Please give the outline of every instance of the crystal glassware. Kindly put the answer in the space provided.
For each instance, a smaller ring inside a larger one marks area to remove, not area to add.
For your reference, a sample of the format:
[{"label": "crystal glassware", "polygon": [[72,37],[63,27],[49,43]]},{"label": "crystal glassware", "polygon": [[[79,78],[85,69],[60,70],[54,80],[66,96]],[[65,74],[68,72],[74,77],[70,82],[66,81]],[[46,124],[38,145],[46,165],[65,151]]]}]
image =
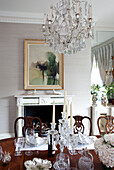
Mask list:
[{"label": "crystal glassware", "polygon": [[15,156],[21,156],[22,155],[21,150],[21,149],[23,146],[23,139],[21,138],[16,138],[15,140],[14,138],[15,151]]},{"label": "crystal glassware", "polygon": [[[31,141],[35,140],[35,134],[33,129],[31,128],[27,128],[26,131],[25,135],[26,133],[26,143],[29,145],[31,145]],[[31,150],[27,150],[25,153],[25,155],[29,156],[33,155],[33,152]]]},{"label": "crystal glassware", "polygon": [[59,153],[59,155],[58,153],[56,157],[56,161],[53,166],[53,167],[58,170],[67,170],[68,168],[69,166],[70,168],[70,159],[68,154],[64,153]]},{"label": "crystal glassware", "polygon": [[94,170],[93,157],[91,153],[89,152],[87,148],[85,148],[82,150],[83,151],[78,153],[82,154],[82,157],[80,157],[78,162],[78,166],[80,170],[86,169],[90,170]]},{"label": "crystal glassware", "polygon": [[2,161],[3,164],[5,165],[9,164],[11,160],[11,156],[10,152],[6,152],[6,150],[3,154]]},{"label": "crystal glassware", "polygon": [[94,165],[92,159],[89,158],[85,156],[84,156],[80,158],[78,164],[79,169],[82,170],[86,169],[89,170],[94,170]]},{"label": "crystal glassware", "polygon": [[76,146],[78,144],[77,137],[76,135],[71,133],[71,134],[68,135],[68,139],[69,145],[68,150],[69,148],[69,153],[72,155],[77,155]]}]

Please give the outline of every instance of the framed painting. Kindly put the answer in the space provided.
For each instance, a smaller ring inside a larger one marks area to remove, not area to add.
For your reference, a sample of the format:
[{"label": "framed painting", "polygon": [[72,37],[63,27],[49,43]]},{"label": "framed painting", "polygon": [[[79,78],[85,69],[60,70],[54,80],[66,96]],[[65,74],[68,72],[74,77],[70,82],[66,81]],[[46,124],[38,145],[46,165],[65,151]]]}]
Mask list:
[{"label": "framed painting", "polygon": [[60,90],[64,89],[64,58],[63,54],[61,54],[53,52],[52,48],[50,47],[49,47],[48,43],[46,44],[44,44],[44,40],[30,39],[25,39],[24,42],[24,89],[27,90],[48,90],[55,89]]}]

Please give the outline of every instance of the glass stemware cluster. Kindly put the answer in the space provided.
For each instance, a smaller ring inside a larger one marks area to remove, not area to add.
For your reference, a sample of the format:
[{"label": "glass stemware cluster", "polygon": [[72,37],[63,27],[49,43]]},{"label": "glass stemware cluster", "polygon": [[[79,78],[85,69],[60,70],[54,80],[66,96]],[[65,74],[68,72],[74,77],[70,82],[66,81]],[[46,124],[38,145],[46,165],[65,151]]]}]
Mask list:
[{"label": "glass stemware cluster", "polygon": [[63,154],[64,147],[67,147],[69,151],[70,154],[72,155],[76,155],[77,153],[76,148],[75,150],[76,146],[76,139],[77,139],[75,134],[73,134],[73,127],[72,129],[69,125],[69,123],[68,118],[66,121],[66,113],[63,113],[62,111],[62,119],[59,119],[59,128],[58,126],[59,132],[58,136],[57,140],[58,139],[57,143],[59,144],[60,148],[60,152],[61,153],[57,154],[56,159],[56,161],[53,166],[54,166],[54,168],[59,170],[59,169],[63,170],[62,169],[66,170],[66,169],[70,168],[70,159],[68,154],[64,153]]},{"label": "glass stemware cluster", "polygon": [[70,154],[72,155],[76,155],[77,153],[75,147],[76,149],[77,143],[77,138],[76,134],[73,133],[73,127],[71,127],[69,126],[69,122],[68,118],[66,121],[66,113],[63,113],[62,111],[62,119],[59,119],[59,134],[60,132],[59,143],[61,152],[63,152],[64,147],[67,147],[69,151]]},{"label": "glass stemware cluster", "polygon": [[[38,133],[34,131],[35,130],[31,128],[27,128],[25,132],[25,137],[20,137],[22,138],[19,137],[14,140],[15,150],[15,156],[21,156],[22,154],[21,150],[25,145],[25,143],[32,146],[37,146],[38,144]],[[27,156],[30,156],[34,153],[32,151],[27,149],[25,153]]]},{"label": "glass stemware cluster", "polygon": [[[74,130],[73,127],[69,126],[69,123],[68,118],[66,121],[66,114],[68,113],[63,113],[62,111],[62,119],[59,119],[59,128],[58,138],[55,139],[59,140],[56,142],[59,144],[60,148],[60,153],[56,155],[56,160],[53,166],[55,168],[53,169],[62,170],[77,169],[83,170],[84,168],[89,170],[93,170],[94,169],[93,158],[93,157],[86,148],[81,151],[77,152],[76,149],[78,145],[79,139],[79,133],[78,135],[74,134]],[[75,166],[75,167],[70,168],[70,161],[69,155],[63,152],[65,146],[66,147],[67,147],[70,154],[71,155],[77,155],[78,153],[82,155],[79,160],[78,163],[78,169],[77,167],[77,162]]]},{"label": "glass stemware cluster", "polygon": [[14,138],[15,151],[15,156],[21,156],[22,155],[21,150],[22,146],[23,148],[24,138],[19,138],[19,137],[15,139]]}]

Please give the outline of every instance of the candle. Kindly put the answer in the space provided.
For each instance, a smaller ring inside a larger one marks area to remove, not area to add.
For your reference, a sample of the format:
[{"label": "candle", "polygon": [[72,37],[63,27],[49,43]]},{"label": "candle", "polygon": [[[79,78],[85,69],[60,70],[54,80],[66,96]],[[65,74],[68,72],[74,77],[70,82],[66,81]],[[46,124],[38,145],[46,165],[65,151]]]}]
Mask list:
[{"label": "candle", "polygon": [[71,101],[70,112],[70,128],[72,128],[72,103]]},{"label": "candle", "polygon": [[52,120],[52,124],[55,124],[55,101],[53,101],[53,115]]},{"label": "candle", "polygon": [[44,14],[44,18],[43,22],[44,26],[46,23],[46,14]]},{"label": "candle", "polygon": [[76,5],[76,13],[80,14],[79,13],[79,2],[77,2]]},{"label": "candle", "polygon": [[50,20],[52,20],[52,13],[53,7],[51,5],[50,10]]},{"label": "candle", "polygon": [[68,102],[67,109],[66,120],[68,119],[69,108],[70,102],[69,100]]},{"label": "candle", "polygon": [[64,100],[63,111],[64,115],[65,114],[65,110],[66,100],[66,91],[64,91]]},{"label": "candle", "polygon": [[89,5],[89,18],[92,18],[92,7],[93,6]]}]

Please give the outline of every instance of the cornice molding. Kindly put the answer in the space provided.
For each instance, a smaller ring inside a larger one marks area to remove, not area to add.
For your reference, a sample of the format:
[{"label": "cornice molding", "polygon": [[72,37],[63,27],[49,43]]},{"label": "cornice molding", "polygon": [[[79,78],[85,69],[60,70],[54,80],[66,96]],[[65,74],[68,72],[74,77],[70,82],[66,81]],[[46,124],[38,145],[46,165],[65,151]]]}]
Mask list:
[{"label": "cornice molding", "polygon": [[95,27],[95,31],[114,31],[114,26],[110,26],[102,25],[98,25],[96,26]]},{"label": "cornice molding", "polygon": [[43,14],[39,13],[30,13],[16,12],[8,12],[0,11],[0,22],[13,23],[19,23],[34,24],[43,24]]},{"label": "cornice molding", "polygon": [[[33,24],[43,24],[43,18],[44,14],[42,13],[32,13],[18,12],[4,11],[0,11],[0,22],[13,23],[18,23]],[[100,25],[98,22],[95,26],[95,31],[114,31],[114,26]]]}]

